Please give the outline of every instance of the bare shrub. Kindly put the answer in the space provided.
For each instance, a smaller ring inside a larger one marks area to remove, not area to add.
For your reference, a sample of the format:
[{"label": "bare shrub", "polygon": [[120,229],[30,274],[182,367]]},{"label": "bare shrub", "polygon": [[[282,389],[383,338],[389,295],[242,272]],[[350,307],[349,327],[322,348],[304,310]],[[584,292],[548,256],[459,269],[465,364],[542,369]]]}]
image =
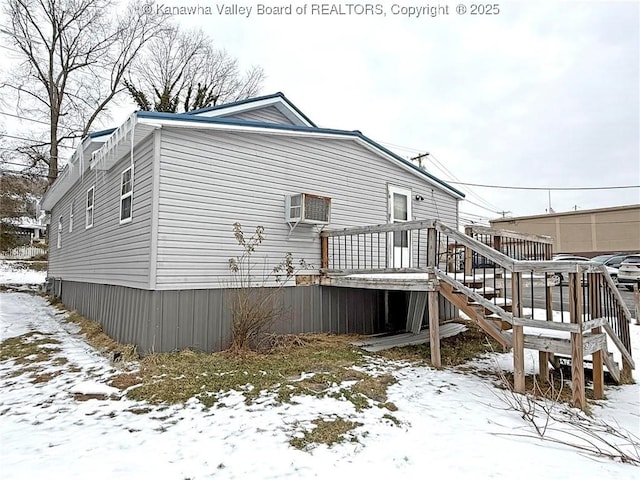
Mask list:
[{"label": "bare shrub", "polygon": [[603,420],[594,418],[579,410],[562,403],[564,384],[563,379],[559,382],[560,388],[556,387],[553,381],[543,386],[533,376],[533,393],[519,394],[514,391],[511,383],[502,372],[499,379],[503,388],[499,397],[509,410],[517,411],[526,423],[525,432],[504,434],[510,436],[534,438],[574,448],[581,452],[622,462],[640,466],[640,439],[617,424],[613,425]]},{"label": "bare shrub", "polygon": [[[296,273],[292,253],[286,253],[282,261],[270,269],[256,265],[253,256],[257,248],[264,240],[264,227],[258,226],[250,237],[245,236],[240,223],[236,222],[233,226],[234,237],[242,250],[238,256],[230,258],[228,263],[232,278],[231,284],[232,342],[229,350],[237,353],[252,350],[261,350],[269,347],[269,339],[274,338],[270,334],[275,321],[284,317],[287,312],[283,299],[283,288]],[[300,268],[308,268],[303,259],[299,263]]]}]

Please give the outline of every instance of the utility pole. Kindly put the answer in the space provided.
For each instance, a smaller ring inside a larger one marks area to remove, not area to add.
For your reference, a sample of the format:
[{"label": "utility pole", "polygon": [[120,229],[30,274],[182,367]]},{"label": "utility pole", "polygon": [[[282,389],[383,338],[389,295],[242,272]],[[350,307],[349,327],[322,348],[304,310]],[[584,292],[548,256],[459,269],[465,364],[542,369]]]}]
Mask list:
[{"label": "utility pole", "polygon": [[415,157],[410,158],[412,159],[410,160],[415,161],[418,163],[419,168],[424,169],[423,160],[431,154],[428,152],[423,153],[425,154],[420,154]]},{"label": "utility pole", "polygon": [[501,214],[502,216],[502,218],[504,218],[507,216],[505,215],[513,212],[510,211],[497,211],[499,212],[495,212]]}]

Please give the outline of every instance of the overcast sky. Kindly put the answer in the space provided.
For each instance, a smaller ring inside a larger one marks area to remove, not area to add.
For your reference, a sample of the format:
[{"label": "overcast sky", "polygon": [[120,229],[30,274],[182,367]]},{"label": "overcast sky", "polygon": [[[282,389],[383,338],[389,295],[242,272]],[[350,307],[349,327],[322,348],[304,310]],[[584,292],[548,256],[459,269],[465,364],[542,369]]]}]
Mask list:
[{"label": "overcast sky", "polygon": [[[215,2],[203,0],[183,4],[213,7],[214,15],[176,17],[184,25],[199,25],[244,65],[261,64],[268,76],[262,93],[282,92],[320,126],[359,130],[407,158],[428,151],[450,172],[443,172],[439,163],[427,162],[427,168],[442,179],[484,184],[546,187],[640,185],[640,7],[638,2],[500,2],[498,15],[457,15],[454,2],[430,3],[449,7],[449,15],[409,18],[391,13],[392,2],[384,2],[386,16],[330,15],[257,16],[254,9],[248,18],[217,15]],[[560,211],[640,203],[640,189],[603,191],[551,192],[552,209]],[[548,192],[477,188],[471,190],[497,211],[508,210],[514,215],[541,214],[548,206]],[[460,210],[493,218],[499,215],[465,202]],[[487,207],[476,195],[467,195],[467,199]],[[399,2],[404,6],[428,5],[413,1]],[[265,0],[263,4],[271,6],[290,4]],[[293,2],[293,10],[307,2]]]},{"label": "overcast sky", "polygon": [[[462,16],[456,12],[457,1],[434,3],[398,0],[400,6],[448,6],[448,15],[409,17],[392,13],[393,2],[382,2],[384,15],[310,15],[310,2],[262,0],[264,6],[292,5],[293,15],[257,15],[255,1],[238,2],[234,5],[253,6],[250,16],[218,15],[218,0],[167,0],[157,5],[209,7],[213,14],[175,16],[183,26],[200,27],[244,66],[261,65],[268,76],[261,94],[280,91],[321,127],[357,129],[406,158],[430,151],[427,169],[444,180],[484,184],[541,187],[584,187],[640,184],[640,5],[639,1],[616,2],[498,2],[499,13],[492,15],[470,15],[470,9]],[[486,208],[463,202],[461,217],[474,220],[473,214],[495,219],[503,209],[513,215],[544,214],[549,200],[548,192],[457,186],[467,194],[467,199]],[[551,192],[552,209],[562,211],[640,203],[640,189]],[[113,124],[118,125],[134,110],[133,105],[113,108]],[[295,7],[307,5],[307,15],[295,15]],[[345,13],[350,2],[336,2]]]}]

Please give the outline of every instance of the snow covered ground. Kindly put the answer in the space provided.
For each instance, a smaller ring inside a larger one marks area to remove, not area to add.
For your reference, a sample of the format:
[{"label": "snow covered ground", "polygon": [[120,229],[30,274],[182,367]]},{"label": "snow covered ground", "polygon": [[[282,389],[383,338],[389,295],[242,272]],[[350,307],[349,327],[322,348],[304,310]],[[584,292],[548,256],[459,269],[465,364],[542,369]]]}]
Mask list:
[{"label": "snow covered ground", "polygon": [[[395,363],[372,357],[369,369],[391,373],[400,381],[389,388],[389,400],[400,408],[392,414],[401,423],[397,425],[383,415],[389,411],[376,407],[357,412],[351,403],[330,398],[296,397],[297,404],[276,405],[268,395],[248,407],[239,393],[230,393],[222,406],[207,410],[195,401],[179,406],[159,407],[129,400],[107,383],[118,370],[84,341],[74,324],[64,322],[65,313],[53,308],[42,298],[27,293],[0,292],[0,333],[3,340],[34,331],[32,338],[59,350],[44,364],[39,364],[38,375],[50,374],[45,381],[37,381],[12,360],[0,361],[0,478],[5,479],[107,479],[120,478],[181,479],[356,478],[423,478],[437,474],[456,479],[503,478],[568,479],[639,478],[640,468],[607,459],[590,456],[568,446],[517,436],[531,434],[520,413],[507,408],[501,399],[502,391],[494,387],[489,379],[470,374]],[[334,415],[363,424],[353,431],[356,441],[328,446],[320,445],[306,453],[291,446],[288,439],[318,417]],[[593,407],[594,415],[640,436],[640,388],[636,385],[606,388],[607,399]],[[474,362],[487,369],[510,368],[510,355],[504,354]],[[634,345],[640,345],[640,326],[632,326]],[[568,440],[573,438],[562,425],[557,425]],[[528,370],[533,369],[533,352],[528,356]]]},{"label": "snow covered ground", "polygon": [[0,285],[38,285],[44,283],[47,273],[46,271],[35,271],[25,267],[26,262],[22,261],[0,260]]}]

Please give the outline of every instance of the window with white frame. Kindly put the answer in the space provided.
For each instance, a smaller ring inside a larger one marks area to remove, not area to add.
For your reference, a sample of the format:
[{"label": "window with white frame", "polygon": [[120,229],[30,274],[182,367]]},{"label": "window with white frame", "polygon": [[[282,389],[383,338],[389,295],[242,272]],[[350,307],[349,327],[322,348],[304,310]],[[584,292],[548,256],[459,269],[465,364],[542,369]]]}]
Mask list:
[{"label": "window with white frame", "polygon": [[63,228],[63,218],[61,215],[59,218],[57,232],[57,248],[61,248],[61,243]]},{"label": "window with white frame", "polygon": [[69,220],[69,233],[72,233],[73,231],[73,224],[74,216],[73,201],[70,205]]},{"label": "window with white frame", "polygon": [[85,229],[92,228],[94,221],[94,215],[95,187],[93,186],[87,190],[86,199]]},{"label": "window with white frame", "polygon": [[130,222],[132,219],[132,184],[133,186],[132,166],[123,171],[121,177],[120,200],[120,223]]}]

